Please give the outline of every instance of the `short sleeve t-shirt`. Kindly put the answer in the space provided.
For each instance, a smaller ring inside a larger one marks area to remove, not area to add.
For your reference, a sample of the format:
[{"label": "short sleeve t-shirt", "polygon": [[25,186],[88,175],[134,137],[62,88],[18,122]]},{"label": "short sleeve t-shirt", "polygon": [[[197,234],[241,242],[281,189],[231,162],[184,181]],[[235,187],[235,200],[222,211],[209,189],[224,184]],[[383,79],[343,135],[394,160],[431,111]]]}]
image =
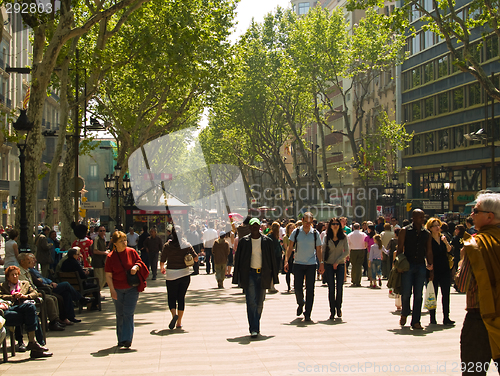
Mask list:
[{"label": "short sleeve t-shirt", "polygon": [[316,246],[320,246],[321,242],[320,235],[317,230],[311,228],[307,234],[305,232],[302,225],[297,237],[297,230],[299,229],[295,229],[290,236],[290,240],[295,243],[294,246],[295,250],[294,259],[294,263],[298,264],[307,265],[316,265],[316,256],[315,239],[314,232],[316,232]]}]

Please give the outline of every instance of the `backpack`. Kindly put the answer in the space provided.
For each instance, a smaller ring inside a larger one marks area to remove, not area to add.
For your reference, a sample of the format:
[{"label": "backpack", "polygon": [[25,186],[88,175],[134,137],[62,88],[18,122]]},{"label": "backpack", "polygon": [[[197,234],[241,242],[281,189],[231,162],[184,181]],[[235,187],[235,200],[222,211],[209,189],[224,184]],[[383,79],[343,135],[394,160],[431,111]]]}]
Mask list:
[{"label": "backpack", "polygon": [[[300,227],[298,227],[297,230],[294,243],[295,243],[295,251],[297,254],[298,248],[298,244],[297,239],[300,231]],[[314,249],[316,250],[317,237],[317,233],[318,233],[316,229],[313,229],[314,241]]]}]

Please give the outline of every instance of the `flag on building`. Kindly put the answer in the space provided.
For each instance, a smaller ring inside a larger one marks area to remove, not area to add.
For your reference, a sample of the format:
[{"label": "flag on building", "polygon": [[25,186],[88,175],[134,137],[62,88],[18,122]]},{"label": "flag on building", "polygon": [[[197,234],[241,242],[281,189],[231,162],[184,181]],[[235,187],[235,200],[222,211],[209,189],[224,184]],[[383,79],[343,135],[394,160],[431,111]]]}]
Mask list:
[{"label": "flag on building", "polygon": [[23,101],[23,109],[26,109],[30,98],[30,89],[29,87],[26,93],[25,97]]}]

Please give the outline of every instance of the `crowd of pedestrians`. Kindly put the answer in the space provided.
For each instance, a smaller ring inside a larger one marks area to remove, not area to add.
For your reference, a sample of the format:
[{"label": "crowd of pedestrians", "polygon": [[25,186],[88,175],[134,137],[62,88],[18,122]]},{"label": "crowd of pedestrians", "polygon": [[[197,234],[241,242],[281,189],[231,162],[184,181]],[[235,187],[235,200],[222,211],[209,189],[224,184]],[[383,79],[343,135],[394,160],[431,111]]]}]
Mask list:
[{"label": "crowd of pedestrians", "polygon": [[500,281],[500,194],[484,193],[478,196],[472,215],[464,225],[443,222],[437,217],[428,218],[421,209],[412,210],[412,219],[400,227],[396,218],[377,218],[376,224],[370,221],[349,224],[346,217],[333,218],[324,223],[315,220],[312,213],[307,212],[298,220],[269,221],[248,217],[240,224],[207,222],[206,226],[193,224],[185,231],[178,226],[168,227],[166,239],[161,239],[155,228],[144,227],[141,234],[136,234],[132,227],[127,234],[116,230],[108,243],[105,238],[106,228],[101,226],[89,231],[85,225],[74,224],[75,241],[65,257],[57,261],[52,230],[45,226],[35,240],[36,254],[20,254],[17,245],[18,231],[12,228],[8,234],[5,247],[6,282],[1,286],[0,304],[8,324],[27,329],[29,345],[24,347],[21,330],[15,332],[19,349],[31,350],[33,358],[53,355],[47,349],[37,320],[32,317],[31,300],[35,299],[43,285],[50,286],[53,293],[46,299],[49,306],[49,328],[56,331],[80,321],[75,316],[73,302],[79,301],[94,309],[101,296],[83,297],[65,282],[57,283],[51,279],[57,270],[78,272],[84,280],[90,275],[97,277],[101,290],[107,283],[116,313],[116,326],[118,346],[128,348],[132,344],[134,328],[134,312],[140,292],[145,289],[148,276],[156,280],[159,260],[161,274],[165,275],[169,309],[171,313],[170,330],[181,328],[186,305],[185,299],[192,276],[200,275],[200,266],[204,265],[206,274],[214,274],[218,288],[224,288],[226,278],[244,291],[249,329],[252,338],[258,337],[266,292],[275,293],[280,271],[285,277],[287,290],[282,293],[293,293],[297,304],[296,314],[306,322],[312,321],[317,276],[328,286],[329,320],[342,319],[344,287],[350,277],[348,288],[359,288],[363,277],[367,278],[371,289],[381,289],[388,280],[389,296],[394,298],[401,328],[408,323],[415,332],[424,329],[421,321],[424,287],[432,280],[435,296],[441,298],[441,304],[429,311],[429,325],[454,326],[450,309],[450,292],[452,287],[466,293],[467,311],[461,335],[461,356],[464,361],[486,362],[491,359],[500,360],[500,292],[497,287]]}]

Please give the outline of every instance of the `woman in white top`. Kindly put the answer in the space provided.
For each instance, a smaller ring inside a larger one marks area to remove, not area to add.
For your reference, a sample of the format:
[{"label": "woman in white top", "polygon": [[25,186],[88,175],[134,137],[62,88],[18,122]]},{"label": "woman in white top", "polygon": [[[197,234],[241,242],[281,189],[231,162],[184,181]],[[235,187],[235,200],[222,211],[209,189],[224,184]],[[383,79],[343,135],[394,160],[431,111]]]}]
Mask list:
[{"label": "woman in white top", "polygon": [[5,245],[5,256],[4,271],[10,266],[19,266],[17,258],[19,254],[18,246],[16,241],[17,241],[19,234],[17,230],[13,229],[9,232],[9,239]]},{"label": "woman in white top", "polygon": [[[384,227],[384,231],[380,234],[383,247],[388,250],[388,245],[392,238],[394,238],[394,233],[390,224],[385,222]],[[389,274],[392,267],[392,255],[386,255],[384,252],[382,255],[382,275],[384,279],[387,279]]]},{"label": "woman in white top", "polygon": [[[372,277],[370,283],[370,288],[380,288],[381,284],[381,274],[382,254],[387,252],[385,248],[382,243],[381,237],[378,233],[373,237],[374,243],[370,249],[369,255],[369,259],[371,267]],[[378,276],[378,280],[379,286],[377,286],[376,281]]]}]

